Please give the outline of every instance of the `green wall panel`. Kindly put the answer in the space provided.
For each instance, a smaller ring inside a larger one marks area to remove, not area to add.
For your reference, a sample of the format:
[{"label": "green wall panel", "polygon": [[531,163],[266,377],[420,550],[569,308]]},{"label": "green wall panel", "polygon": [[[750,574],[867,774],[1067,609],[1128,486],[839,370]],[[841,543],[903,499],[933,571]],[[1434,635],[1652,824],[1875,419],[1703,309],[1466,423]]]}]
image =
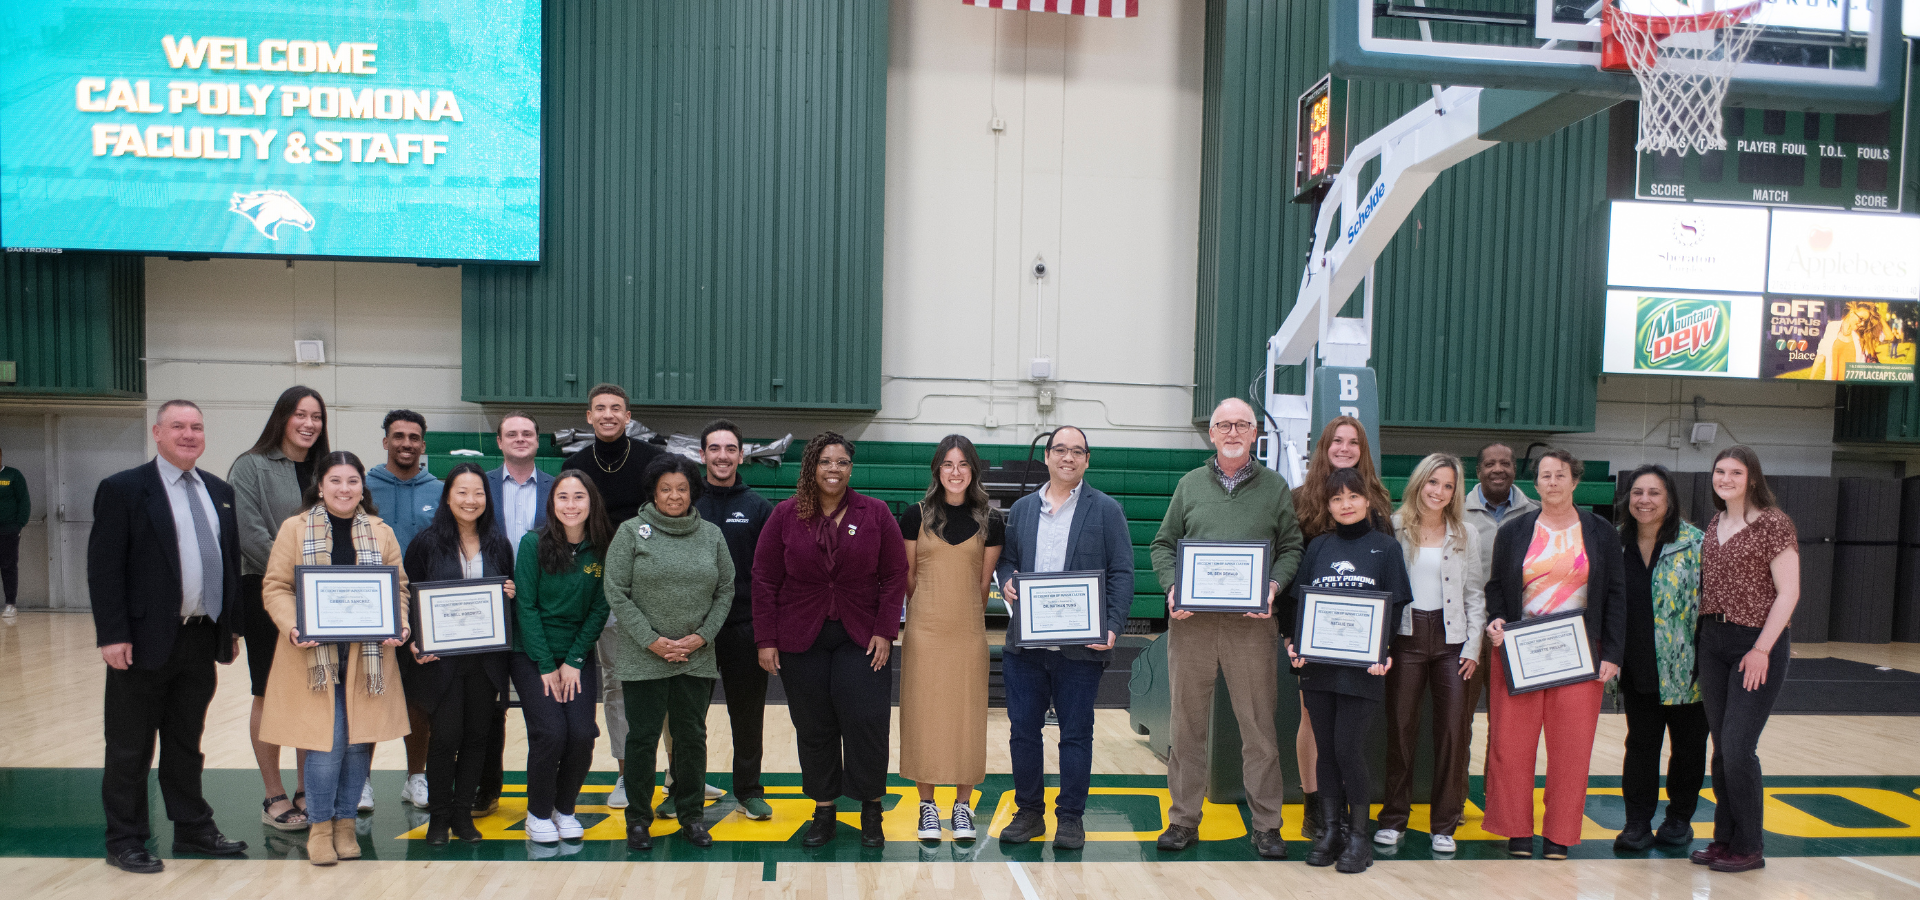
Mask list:
[{"label": "green wall panel", "polygon": [[[1380,375],[1385,425],[1575,431],[1592,429],[1604,299],[1607,119],[1604,113],[1537,143],[1499,146],[1443,174],[1415,209],[1377,264],[1373,363]],[[1278,0],[1210,0],[1208,11],[1194,416],[1203,418],[1221,398],[1244,395],[1263,365],[1265,343],[1291,309],[1312,235],[1311,207],[1292,203],[1294,102],[1327,69],[1326,5]],[[1355,82],[1350,87],[1350,142],[1357,142],[1432,95],[1427,85]],[[1300,390],[1300,371],[1294,367],[1280,372],[1282,390]],[[1358,315],[1359,292],[1347,312]]]},{"label": "green wall panel", "polygon": [[879,407],[885,100],[888,37],[887,0],[578,0],[547,5],[546,159],[543,263],[536,267],[468,266],[463,269],[463,397],[470,402],[576,402],[597,381],[620,382],[638,405],[705,405],[875,409]]},{"label": "green wall panel", "polygon": [[97,254],[54,254],[0,253],[0,361],[16,362],[16,383],[0,386],[0,397],[34,395],[115,398],[144,397],[144,260],[139,257]]}]

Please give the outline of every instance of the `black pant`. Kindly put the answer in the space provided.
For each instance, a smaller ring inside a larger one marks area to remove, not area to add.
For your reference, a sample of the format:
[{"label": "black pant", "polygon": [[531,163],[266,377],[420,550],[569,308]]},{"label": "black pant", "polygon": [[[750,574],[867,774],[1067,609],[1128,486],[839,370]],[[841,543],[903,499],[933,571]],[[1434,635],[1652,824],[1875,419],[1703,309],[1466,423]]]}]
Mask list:
[{"label": "black pant", "polygon": [[546,695],[537,665],[523,653],[515,653],[511,661],[511,678],[521,703],[528,734],[527,787],[527,809],[530,816],[550,819],[555,811],[573,814],[578,794],[591,767],[593,744],[600,733],[595,718],[595,706],[599,693],[599,670],[595,656],[590,650],[579,673],[580,691],[573,699],[563,704]]},{"label": "black pant", "polygon": [[1364,809],[1370,800],[1371,786],[1366,750],[1368,728],[1381,705],[1380,701],[1322,690],[1302,690],[1300,694],[1306,705],[1319,754],[1316,770],[1320,797],[1338,804],[1353,803]]},{"label": "black pant", "polygon": [[4,592],[4,601],[6,605],[15,605],[18,587],[18,552],[20,537],[18,532],[11,534],[0,534],[0,592]]},{"label": "black pant", "polygon": [[504,776],[504,749],[507,708],[504,703],[497,705],[492,715],[489,744],[485,764],[478,787],[477,801],[484,802],[496,801],[502,795]]},{"label": "black pant", "polygon": [[263,605],[263,575],[243,575],[241,581],[242,625],[250,679],[251,696],[264,697],[275,651],[282,635]]},{"label": "black pant", "polygon": [[681,821],[699,821],[703,814],[706,773],[706,712],[711,703],[713,680],[684,674],[660,679],[621,682],[628,725],[625,757],[630,784],[645,786],[647,798],[628,813],[630,822],[651,821],[650,789],[654,782],[658,747],[664,724],[671,733],[670,760],[671,787],[670,798]]},{"label": "black pant", "polygon": [[769,674],[759,666],[752,622],[724,626],[716,640],[716,659],[724,692],[732,735],[732,792],[736,799],[744,800],[764,796],[764,789],[761,783],[764,719]]},{"label": "black pant", "polygon": [[1714,841],[1728,844],[1732,854],[1747,855],[1763,852],[1762,816],[1763,812],[1762,771],[1756,745],[1787,675],[1791,641],[1784,630],[1769,652],[1765,683],[1750,692],[1743,685],[1744,674],[1737,668],[1745,654],[1753,649],[1762,629],[1702,619],[1697,642],[1698,679],[1713,740],[1711,769],[1716,798]]},{"label": "black pant", "polygon": [[204,760],[200,747],[207,709],[218,685],[215,667],[219,638],[218,626],[208,623],[181,626],[167,663],[158,669],[107,669],[104,697],[105,756],[102,777],[102,798],[106,821],[106,846],[109,854],[144,846],[151,837],[147,780],[157,733],[160,749],[157,779],[168,817],[175,825],[175,840],[205,835],[216,830],[211,809],[203,796],[201,780]]},{"label": "black pant", "polygon": [[804,794],[817,802],[832,801],[843,795],[862,802],[883,798],[889,763],[892,671],[892,660],[878,672],[873,671],[866,647],[853,641],[838,620],[827,620],[811,648],[799,653],[780,653],[781,674],[797,739]]},{"label": "black pant", "polygon": [[425,773],[428,786],[430,812],[440,814],[470,810],[485,774],[498,692],[479,659],[470,655],[444,658],[438,665],[455,666],[455,681],[438,701],[433,710]]},{"label": "black pant", "polygon": [[1644,694],[1623,685],[1621,691],[1628,726],[1621,782],[1627,822],[1651,825],[1658,803],[1660,780],[1659,768],[1663,739],[1671,733],[1672,750],[1666,774],[1667,819],[1690,823],[1696,810],[1707,762],[1708,721],[1703,703],[1663,705],[1657,693]]}]

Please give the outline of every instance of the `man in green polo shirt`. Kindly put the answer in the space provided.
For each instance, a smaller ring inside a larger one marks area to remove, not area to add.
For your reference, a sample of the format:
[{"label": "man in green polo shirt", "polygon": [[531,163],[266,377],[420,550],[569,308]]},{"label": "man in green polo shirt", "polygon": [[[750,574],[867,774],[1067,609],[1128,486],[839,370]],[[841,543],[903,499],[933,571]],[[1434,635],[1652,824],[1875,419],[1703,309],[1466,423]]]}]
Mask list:
[{"label": "man in green polo shirt", "polygon": [[31,506],[26,479],[18,469],[0,465],[0,587],[4,592],[4,618],[11,619],[16,616],[16,598],[18,586],[18,551],[21,532],[30,518]]},{"label": "man in green polo shirt", "polygon": [[[1290,584],[1302,554],[1302,536],[1285,479],[1252,458],[1257,422],[1249,403],[1230,398],[1219,405],[1210,417],[1209,436],[1217,455],[1180,479],[1150,550],[1154,571],[1168,591],[1170,621],[1167,636],[1171,699],[1171,745],[1168,757],[1168,787],[1172,797],[1170,824],[1158,841],[1159,850],[1182,851],[1196,842],[1208,765],[1208,738],[1216,675],[1224,676],[1242,739],[1243,779],[1252,820],[1251,842],[1264,859],[1285,859],[1287,850],[1279,834],[1284,787],[1275,728],[1281,629],[1273,616],[1273,601],[1282,585]],[[1178,543],[1182,540],[1267,541],[1270,552],[1268,603],[1264,614],[1173,611],[1179,565]]]}]

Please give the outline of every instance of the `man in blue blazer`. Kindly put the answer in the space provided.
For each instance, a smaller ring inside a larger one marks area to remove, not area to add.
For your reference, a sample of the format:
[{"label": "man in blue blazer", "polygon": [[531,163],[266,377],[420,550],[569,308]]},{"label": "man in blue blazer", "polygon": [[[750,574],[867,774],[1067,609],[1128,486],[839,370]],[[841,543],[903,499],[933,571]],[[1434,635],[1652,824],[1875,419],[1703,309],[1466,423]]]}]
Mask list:
[{"label": "man in blue blazer", "polygon": [[222,836],[202,791],[203,756],[200,747],[206,713],[217,686],[216,664],[230,664],[236,656],[241,626],[239,552],[234,490],[224,481],[195,466],[205,447],[203,418],[196,404],[176,399],[161,406],[151,433],[159,451],[156,459],[105,478],[96,489],[87,559],[88,583],[98,648],[106,665],[102,786],[108,862],[125,871],[146,874],[161,872],[164,864],[149,852],[149,768],[159,739],[158,786],[174,828],[173,851],[178,854],[227,856],[243,853],[248,845]]},{"label": "man in blue blazer", "polygon": [[1051,434],[1045,456],[1050,479],[1042,489],[1013,503],[996,573],[1010,607],[1018,603],[1016,574],[1102,570],[1105,574],[1104,616],[1108,640],[1098,645],[1018,649],[1018,615],[1010,621],[1003,658],[1003,673],[1010,726],[1010,751],[1018,813],[999,835],[1003,843],[1022,843],[1044,834],[1044,759],[1041,733],[1047,709],[1054,708],[1060,725],[1060,790],[1056,800],[1055,848],[1079,850],[1086,840],[1082,821],[1090,782],[1095,698],[1118,634],[1124,631],[1134,592],[1134,559],[1125,513],[1118,502],[1083,481],[1091,455],[1084,431],[1072,426],[1060,426]]}]

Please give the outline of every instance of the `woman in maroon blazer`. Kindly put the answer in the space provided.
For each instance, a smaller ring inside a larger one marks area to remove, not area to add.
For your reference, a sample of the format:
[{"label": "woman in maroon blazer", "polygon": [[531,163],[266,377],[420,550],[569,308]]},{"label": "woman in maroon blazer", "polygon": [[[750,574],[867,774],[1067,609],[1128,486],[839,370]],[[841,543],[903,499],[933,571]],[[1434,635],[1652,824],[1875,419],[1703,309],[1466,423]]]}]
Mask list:
[{"label": "woman in maroon blazer", "polygon": [[888,666],[892,642],[898,636],[908,565],[901,533],[885,503],[849,490],[854,445],[836,433],[823,432],[806,445],[796,495],[778,504],[763,529],[754,558],[753,579],[754,630],[761,668],[780,673],[797,739],[805,794],[817,802],[813,821],[802,841],[809,848],[830,842],[838,829],[834,802],[843,794],[862,803],[862,845],[883,846],[882,805],[889,762],[892,676]]}]

